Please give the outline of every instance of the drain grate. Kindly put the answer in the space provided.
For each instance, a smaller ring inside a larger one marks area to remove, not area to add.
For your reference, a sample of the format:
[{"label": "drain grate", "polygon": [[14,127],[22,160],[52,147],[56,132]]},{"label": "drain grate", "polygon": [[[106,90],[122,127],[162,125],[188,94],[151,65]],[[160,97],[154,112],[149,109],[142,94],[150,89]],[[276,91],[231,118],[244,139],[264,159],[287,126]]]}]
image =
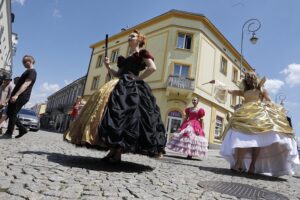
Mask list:
[{"label": "drain grate", "polygon": [[229,182],[209,181],[201,181],[198,183],[198,187],[199,186],[206,189],[215,191],[221,193],[237,197],[238,198],[256,199],[275,200],[287,200],[289,199],[285,196],[278,193],[273,192],[248,185],[244,184]]}]

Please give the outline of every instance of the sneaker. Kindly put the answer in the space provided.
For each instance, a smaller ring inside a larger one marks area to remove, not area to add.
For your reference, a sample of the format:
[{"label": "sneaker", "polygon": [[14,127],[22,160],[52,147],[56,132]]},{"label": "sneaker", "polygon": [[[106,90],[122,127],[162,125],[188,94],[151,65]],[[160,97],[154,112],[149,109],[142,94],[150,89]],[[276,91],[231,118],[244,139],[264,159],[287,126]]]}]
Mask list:
[{"label": "sneaker", "polygon": [[15,138],[19,138],[23,136],[27,133],[29,132],[26,130],[23,131],[19,131],[19,135],[15,136]]}]

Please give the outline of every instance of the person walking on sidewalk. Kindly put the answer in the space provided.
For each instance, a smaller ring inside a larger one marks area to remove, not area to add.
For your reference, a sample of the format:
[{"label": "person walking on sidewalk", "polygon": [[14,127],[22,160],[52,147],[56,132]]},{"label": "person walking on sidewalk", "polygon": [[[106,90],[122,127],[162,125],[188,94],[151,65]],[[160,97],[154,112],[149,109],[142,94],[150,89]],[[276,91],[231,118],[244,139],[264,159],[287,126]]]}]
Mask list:
[{"label": "person walking on sidewalk", "polygon": [[7,130],[3,136],[1,138],[5,139],[9,139],[12,138],[13,131],[16,124],[19,129],[19,134],[14,138],[19,138],[23,136],[23,135],[27,133],[27,129],[23,126],[17,117],[17,114],[24,105],[29,101],[34,83],[35,83],[37,74],[35,69],[34,68],[35,61],[32,55],[25,55],[22,60],[23,64],[26,69],[26,70],[21,76],[15,87],[12,92],[10,100],[8,104],[7,111],[7,115],[9,119]]},{"label": "person walking on sidewalk", "polygon": [[12,91],[14,87],[13,83],[12,82],[11,83],[12,79],[6,75],[2,76],[3,82],[0,87],[0,134],[2,134],[2,121],[5,121],[7,119],[5,111],[7,105],[11,96]]},{"label": "person walking on sidewalk", "polygon": [[82,98],[81,96],[77,96],[76,100],[72,107],[71,118],[73,122],[78,116],[81,109],[85,104],[86,103]]}]

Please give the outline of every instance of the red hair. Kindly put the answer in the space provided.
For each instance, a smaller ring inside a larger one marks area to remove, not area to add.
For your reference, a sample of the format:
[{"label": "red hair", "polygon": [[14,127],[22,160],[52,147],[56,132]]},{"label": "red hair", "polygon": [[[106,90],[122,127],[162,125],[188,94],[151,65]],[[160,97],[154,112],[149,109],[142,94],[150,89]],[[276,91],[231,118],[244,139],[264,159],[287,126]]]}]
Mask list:
[{"label": "red hair", "polygon": [[139,46],[140,48],[144,46],[146,42],[146,37],[142,34],[136,29],[132,32],[135,33],[136,33],[138,37],[139,42]]}]

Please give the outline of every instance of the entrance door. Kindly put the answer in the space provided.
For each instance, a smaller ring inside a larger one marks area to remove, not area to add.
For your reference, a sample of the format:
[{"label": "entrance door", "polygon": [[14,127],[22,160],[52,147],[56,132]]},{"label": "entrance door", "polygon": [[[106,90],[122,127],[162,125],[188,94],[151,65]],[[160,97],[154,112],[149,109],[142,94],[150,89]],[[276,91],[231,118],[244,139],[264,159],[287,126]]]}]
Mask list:
[{"label": "entrance door", "polygon": [[177,130],[180,126],[182,122],[182,116],[180,112],[176,111],[171,111],[170,113],[169,111],[168,117],[167,130],[168,138],[167,136],[168,142],[169,140]]}]

